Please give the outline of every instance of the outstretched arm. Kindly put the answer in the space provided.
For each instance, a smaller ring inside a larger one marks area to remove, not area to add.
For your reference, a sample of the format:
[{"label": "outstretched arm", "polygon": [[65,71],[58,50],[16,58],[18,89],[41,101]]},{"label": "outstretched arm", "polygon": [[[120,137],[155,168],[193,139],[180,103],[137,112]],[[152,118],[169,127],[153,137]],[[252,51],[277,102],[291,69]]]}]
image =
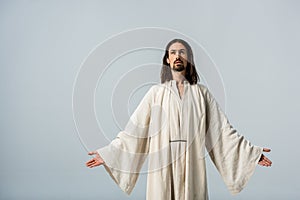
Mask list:
[{"label": "outstretched arm", "polygon": [[[265,156],[263,155],[265,154],[262,154],[260,159],[258,163],[259,165],[267,167],[271,166],[272,164],[271,160],[270,160]],[[263,147],[263,152],[270,152],[271,150],[272,149],[264,148]]]},{"label": "outstretched arm", "polygon": [[271,166],[272,162],[267,157],[262,154],[265,152],[270,152],[269,148],[263,148],[253,145],[235,130],[232,126],[224,113],[208,90],[204,91],[204,95],[206,100],[207,126],[207,131],[205,141],[207,150],[211,158],[231,193],[236,194],[240,192],[246,185],[248,181],[254,172],[256,165],[267,166]]},{"label": "outstretched arm", "polygon": [[154,90],[156,86],[152,86],[146,94],[131,116],[124,130],[120,131],[116,137],[106,146],[96,150],[89,153],[89,155],[93,155],[93,158],[86,163],[86,167],[93,168],[97,166],[103,165],[105,169],[122,190],[128,194],[130,194],[135,185],[139,175],[140,170],[148,155],[149,149],[150,138],[148,132],[150,124],[152,107],[154,100],[155,94],[156,94]]},{"label": "outstretched arm", "polygon": [[86,161],[86,166],[90,168],[91,168],[102,165],[103,163],[104,165],[104,163],[103,159],[102,159],[97,151],[91,151],[93,152],[89,152],[88,155],[95,155],[95,157],[87,162]]}]

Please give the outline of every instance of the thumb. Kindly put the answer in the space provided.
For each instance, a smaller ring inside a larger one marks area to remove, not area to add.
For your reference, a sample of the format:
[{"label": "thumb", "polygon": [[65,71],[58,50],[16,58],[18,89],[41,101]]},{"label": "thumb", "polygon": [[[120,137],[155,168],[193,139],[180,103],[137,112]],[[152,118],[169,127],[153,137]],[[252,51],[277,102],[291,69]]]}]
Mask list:
[{"label": "thumb", "polygon": [[87,154],[89,155],[93,155],[97,153],[94,151],[92,151]]},{"label": "thumb", "polygon": [[268,148],[263,148],[263,152],[270,152],[272,150]]}]

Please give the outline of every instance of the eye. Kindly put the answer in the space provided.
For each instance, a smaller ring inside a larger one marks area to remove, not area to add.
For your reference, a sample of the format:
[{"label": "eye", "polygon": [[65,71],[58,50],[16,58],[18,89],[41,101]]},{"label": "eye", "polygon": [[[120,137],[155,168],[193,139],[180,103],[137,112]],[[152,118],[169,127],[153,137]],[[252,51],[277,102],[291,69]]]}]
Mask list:
[{"label": "eye", "polygon": [[183,55],[186,53],[185,50],[180,50],[180,52],[179,53]]}]

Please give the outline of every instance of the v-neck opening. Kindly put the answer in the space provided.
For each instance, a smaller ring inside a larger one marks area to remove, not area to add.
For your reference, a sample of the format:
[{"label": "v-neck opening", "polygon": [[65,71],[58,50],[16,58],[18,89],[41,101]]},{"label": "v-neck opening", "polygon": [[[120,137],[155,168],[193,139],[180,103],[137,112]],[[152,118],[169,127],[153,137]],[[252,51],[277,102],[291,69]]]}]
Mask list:
[{"label": "v-neck opening", "polygon": [[176,80],[172,80],[170,81],[171,83],[171,87],[174,89],[177,96],[180,101],[181,102],[182,102],[186,94],[187,87],[185,86],[189,83],[185,80],[183,84],[184,89],[183,94],[184,95],[180,96],[180,92],[176,82]]}]

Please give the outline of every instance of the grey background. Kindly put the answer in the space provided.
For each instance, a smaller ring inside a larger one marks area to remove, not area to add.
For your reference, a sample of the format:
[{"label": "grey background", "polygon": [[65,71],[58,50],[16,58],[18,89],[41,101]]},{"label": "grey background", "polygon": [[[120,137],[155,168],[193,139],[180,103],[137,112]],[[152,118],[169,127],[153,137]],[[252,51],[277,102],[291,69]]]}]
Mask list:
[{"label": "grey background", "polygon": [[144,199],[146,188],[146,175],[141,176],[131,196],[124,195],[102,168],[88,169],[83,165],[89,158],[77,135],[72,115],[72,87],[81,63],[95,46],[112,35],[132,28],[150,26],[169,28],[188,34],[204,46],[217,65],[222,76],[226,91],[226,113],[233,125],[254,144],[273,148],[270,157],[274,164],[271,168],[257,167],[256,171],[245,189],[236,196],[231,196],[208,158],[207,162],[210,199],[299,199],[300,184],[298,183],[300,162],[298,158],[299,134],[298,117],[300,109],[299,80],[300,69],[299,52],[299,16],[300,2],[295,0],[278,1],[274,0],[263,1],[148,1],[12,1],[0,1],[0,95],[0,113],[1,127],[0,152],[1,157],[0,174],[0,199]]}]

